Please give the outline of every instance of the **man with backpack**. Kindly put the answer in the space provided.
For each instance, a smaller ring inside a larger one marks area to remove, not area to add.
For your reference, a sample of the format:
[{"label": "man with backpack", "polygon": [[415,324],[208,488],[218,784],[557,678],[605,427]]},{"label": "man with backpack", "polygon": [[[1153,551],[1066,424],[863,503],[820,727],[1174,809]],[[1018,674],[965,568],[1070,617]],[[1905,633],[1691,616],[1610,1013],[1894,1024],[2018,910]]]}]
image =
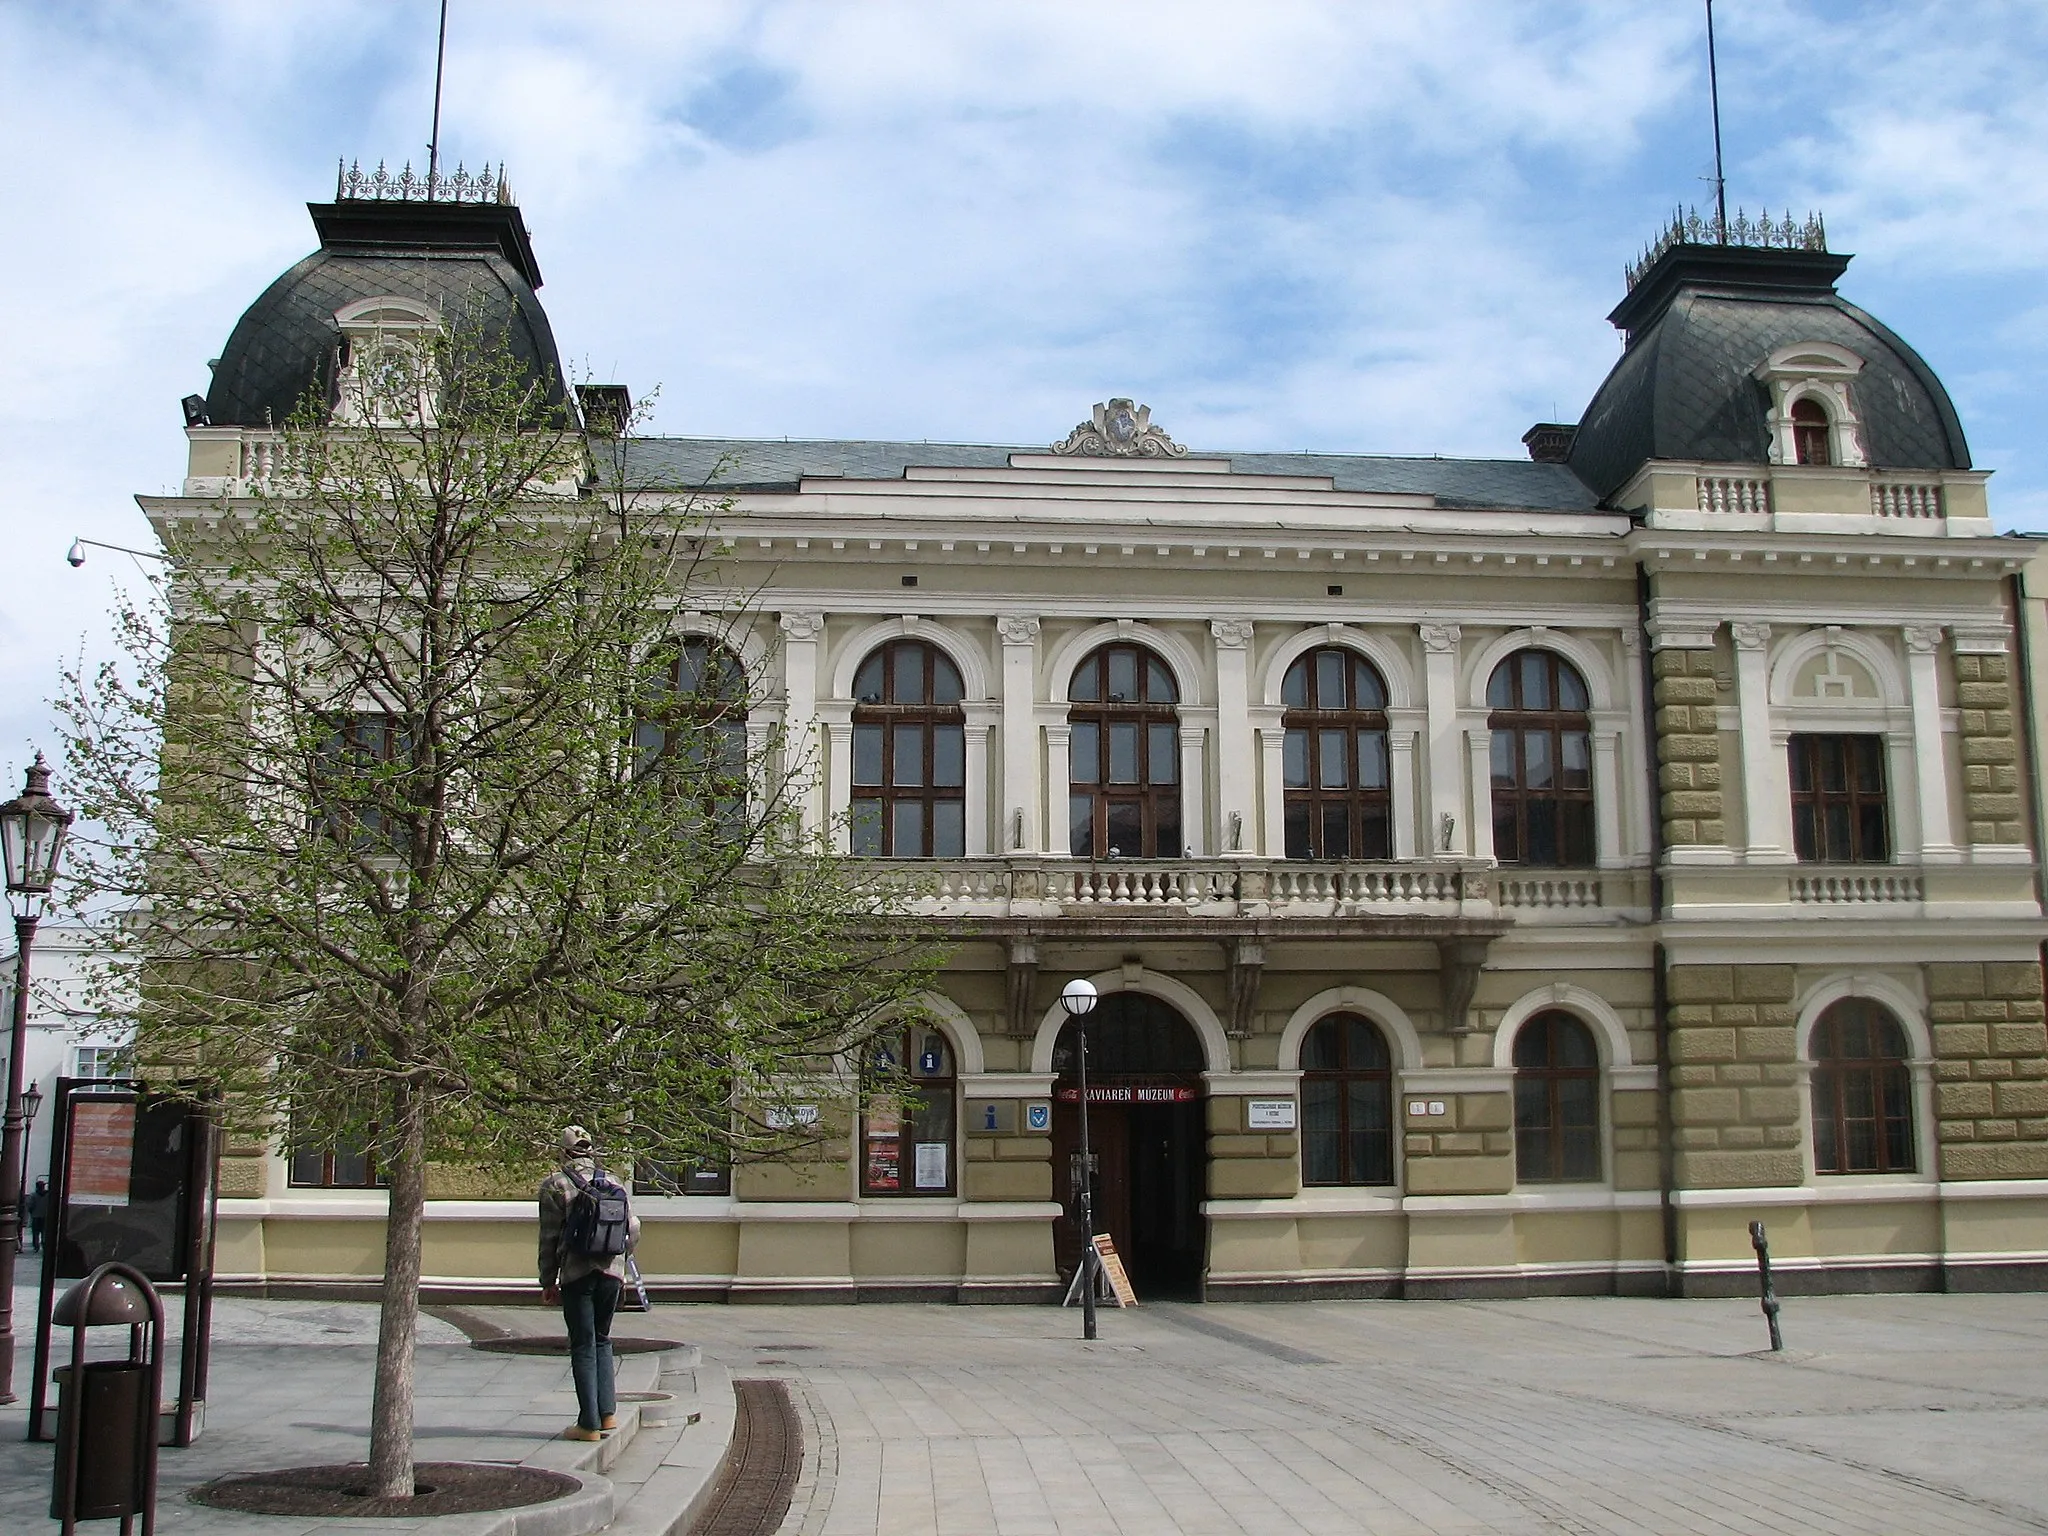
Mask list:
[{"label": "man with backpack", "polygon": [[561,1132],[562,1166],[539,1186],[539,1277],[545,1301],[562,1306],[569,1341],[572,1375],[578,1400],[578,1424],[563,1433],[570,1440],[595,1441],[616,1426],[615,1367],[609,1333],[623,1287],[622,1269],[639,1236],[639,1220],[631,1214],[628,1192],[600,1168],[594,1158],[592,1139],[583,1127],[571,1125]]}]

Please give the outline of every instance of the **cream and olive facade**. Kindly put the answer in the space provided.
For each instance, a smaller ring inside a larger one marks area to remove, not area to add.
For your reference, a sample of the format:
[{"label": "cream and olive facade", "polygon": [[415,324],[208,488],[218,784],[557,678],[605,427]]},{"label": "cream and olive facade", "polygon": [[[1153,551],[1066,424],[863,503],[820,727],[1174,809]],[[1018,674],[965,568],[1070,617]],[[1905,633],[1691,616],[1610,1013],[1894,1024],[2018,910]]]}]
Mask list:
[{"label": "cream and olive facade", "polygon": [[[1178,445],[1144,408],[1116,398],[1051,446],[640,439],[630,469],[648,496],[707,485],[729,497],[712,530],[745,610],[675,614],[750,681],[749,730],[782,741],[808,817],[952,942],[939,993],[899,1044],[919,1097],[826,1116],[834,1132],[813,1160],[702,1171],[639,1202],[647,1280],[672,1294],[732,1298],[1056,1298],[1068,1263],[1077,1097],[1061,984],[1085,976],[1104,997],[1090,1024],[1090,1096],[1104,1218],[1143,1293],[1238,1297],[1730,1292],[1754,1285],[1749,1223],[1766,1221],[1782,1286],[1971,1289],[2038,1285],[2048,1273],[2048,1110],[2032,655],[2048,629],[2023,580],[2032,545],[1997,535],[1946,393],[1916,353],[1833,290],[1848,260],[1787,229],[1771,247],[1667,241],[1613,315],[1629,346],[1579,424],[1539,426],[1512,462],[1225,453]],[[269,405],[297,398],[367,299],[441,303],[458,265],[499,288],[538,360],[554,359],[517,210],[448,208],[381,226],[371,203],[316,208],[324,245],[251,308],[195,417],[185,495],[144,501],[160,522],[194,515],[264,472]],[[223,1160],[220,1269],[248,1283],[346,1285],[374,1273],[382,1243],[374,1170],[249,1142]],[[532,1206],[447,1179],[430,1204],[425,1273],[446,1294],[531,1286]]]}]

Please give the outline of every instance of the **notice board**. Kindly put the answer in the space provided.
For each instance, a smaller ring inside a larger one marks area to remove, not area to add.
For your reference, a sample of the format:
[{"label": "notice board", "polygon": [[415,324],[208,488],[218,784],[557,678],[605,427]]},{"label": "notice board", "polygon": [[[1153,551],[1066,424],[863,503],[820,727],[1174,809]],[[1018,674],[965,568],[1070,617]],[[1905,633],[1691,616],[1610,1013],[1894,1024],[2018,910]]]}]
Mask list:
[{"label": "notice board", "polygon": [[1118,1306],[1123,1308],[1137,1306],[1135,1291],[1115,1247],[1113,1239],[1109,1234],[1098,1234],[1093,1240],[1102,1272],[1107,1279]]}]

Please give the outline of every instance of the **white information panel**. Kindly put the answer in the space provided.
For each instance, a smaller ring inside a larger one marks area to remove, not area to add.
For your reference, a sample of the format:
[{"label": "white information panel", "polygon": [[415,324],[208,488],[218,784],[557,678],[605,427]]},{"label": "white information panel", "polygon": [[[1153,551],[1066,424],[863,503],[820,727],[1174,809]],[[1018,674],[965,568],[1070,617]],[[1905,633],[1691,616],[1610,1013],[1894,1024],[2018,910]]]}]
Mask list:
[{"label": "white information panel", "polygon": [[1297,1123],[1296,1100],[1290,1099],[1252,1099],[1246,1101],[1246,1127],[1251,1130],[1293,1130]]}]

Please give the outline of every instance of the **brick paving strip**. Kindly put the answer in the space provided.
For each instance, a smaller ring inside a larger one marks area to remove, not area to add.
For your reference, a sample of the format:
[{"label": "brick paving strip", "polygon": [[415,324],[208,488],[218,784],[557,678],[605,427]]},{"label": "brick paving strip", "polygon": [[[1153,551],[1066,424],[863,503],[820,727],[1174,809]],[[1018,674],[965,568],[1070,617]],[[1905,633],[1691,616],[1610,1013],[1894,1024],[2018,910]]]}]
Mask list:
[{"label": "brick paving strip", "polygon": [[805,1463],[783,1530],[796,1536],[1087,1533],[1571,1533],[2048,1532],[2048,1484],[2028,1448],[2048,1442],[2048,1296],[1836,1296],[1788,1303],[1788,1354],[1770,1358],[1754,1302],[1585,1299],[1482,1303],[1316,1303],[1146,1307],[1107,1316],[1099,1344],[1081,1344],[1075,1317],[1049,1308],[689,1308],[686,1327],[710,1358],[745,1374],[787,1377],[805,1434]]}]

